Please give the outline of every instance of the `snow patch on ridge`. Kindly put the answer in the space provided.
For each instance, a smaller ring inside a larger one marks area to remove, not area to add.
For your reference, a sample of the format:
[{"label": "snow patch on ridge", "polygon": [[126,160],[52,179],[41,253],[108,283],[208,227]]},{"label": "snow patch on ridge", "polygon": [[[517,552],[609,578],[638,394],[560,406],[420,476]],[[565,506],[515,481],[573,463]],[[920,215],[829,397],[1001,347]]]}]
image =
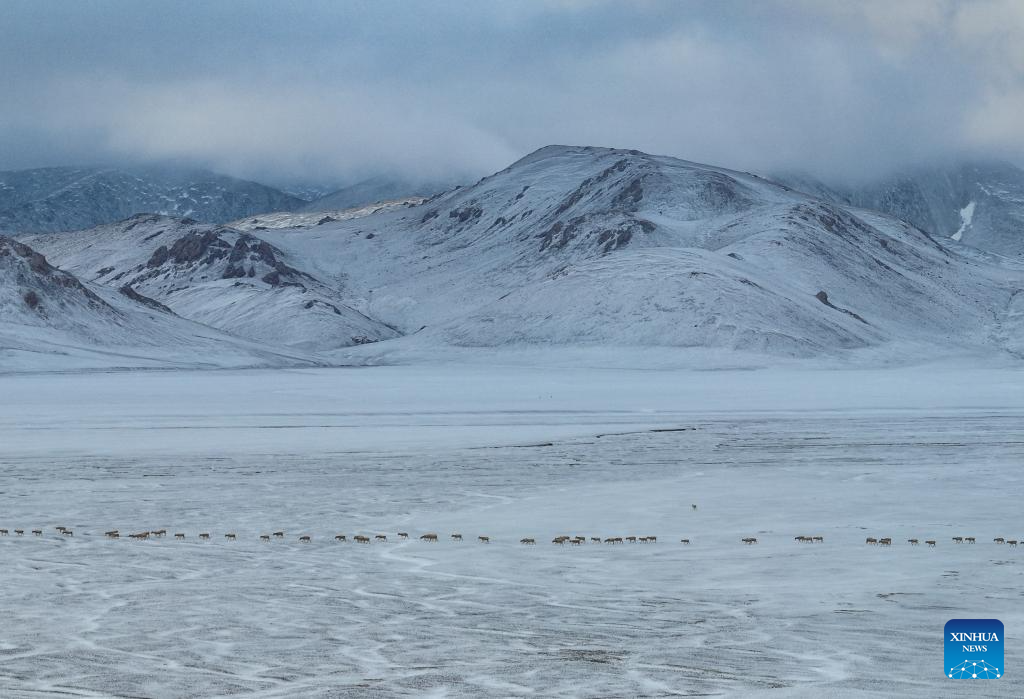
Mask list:
[{"label": "snow patch on ridge", "polygon": [[960,210],[961,224],[960,228],[951,236],[952,239],[958,242],[962,240],[963,233],[971,225],[976,205],[976,202],[970,201],[965,207]]}]

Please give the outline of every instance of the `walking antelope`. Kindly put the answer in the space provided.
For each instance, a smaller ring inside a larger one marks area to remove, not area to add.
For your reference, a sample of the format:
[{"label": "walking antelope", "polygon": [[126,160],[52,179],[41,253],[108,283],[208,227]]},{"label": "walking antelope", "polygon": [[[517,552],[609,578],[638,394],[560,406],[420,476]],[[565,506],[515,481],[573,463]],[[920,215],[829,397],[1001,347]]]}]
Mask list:
[{"label": "walking antelope", "polygon": [[628,536],[623,538],[628,542],[631,543],[636,543],[637,541],[637,537],[635,536]]},{"label": "walking antelope", "polygon": [[[21,536],[24,534],[24,530],[22,529],[15,529],[14,531],[17,536]],[[64,533],[63,531],[60,533]]]},{"label": "walking antelope", "polygon": [[919,545],[919,540],[915,538],[912,538],[907,540],[908,543],[912,545]]},{"label": "walking antelope", "polygon": [[198,538],[205,540],[209,540],[210,538],[210,534],[208,533],[200,533]]},{"label": "walking antelope", "polygon": [[32,529],[32,534],[36,536],[41,536],[42,534],[42,530],[40,529]]},{"label": "walking antelope", "polygon": [[823,536],[813,536],[812,538],[813,542],[818,543],[823,543]]},{"label": "walking antelope", "polygon": [[956,536],[951,538],[954,543],[960,544],[963,543],[964,539],[962,536]]},{"label": "walking antelope", "polygon": [[173,537],[177,540],[184,540],[187,536],[183,533],[175,533]]},{"label": "walking antelope", "polygon": [[232,541],[237,539],[237,537],[235,533],[227,533],[223,536],[228,540],[232,540]]},{"label": "walking antelope", "polygon": [[104,532],[104,536],[111,538],[116,538],[119,534],[119,530],[114,529],[116,530],[112,530]]},{"label": "walking antelope", "polygon": [[885,538],[882,538],[878,540],[878,544],[882,546],[891,546],[892,541],[890,536]]},{"label": "walking antelope", "polygon": [[459,533],[454,533],[452,534],[451,535],[451,539],[454,540],[458,541],[462,541],[463,539],[462,535]]},{"label": "walking antelope", "polygon": [[868,537],[867,539],[866,537],[866,544],[874,545],[878,544],[878,540],[876,538],[872,537]]},{"label": "walking antelope", "polygon": [[151,531],[151,534],[155,537],[162,537],[166,535],[166,529],[159,529],[161,530],[157,530]]},{"label": "walking antelope", "polygon": [[426,533],[419,537],[421,541],[432,542],[438,542],[438,535],[435,533]]},{"label": "walking antelope", "polygon": [[1012,547],[1016,547],[1018,542],[1018,540],[1007,540],[1007,544]]},{"label": "walking antelope", "polygon": [[1004,544],[1006,540],[1002,537],[998,537],[993,539],[993,542],[997,544]]},{"label": "walking antelope", "polygon": [[758,543],[757,539],[754,537],[747,537],[740,540],[745,544],[749,545]]},{"label": "walking antelope", "polygon": [[284,536],[284,532],[282,531],[276,531],[271,534],[276,538],[283,538]]},{"label": "walking antelope", "polygon": [[795,537],[794,536],[794,540],[800,543],[812,543],[812,537],[800,535]]},{"label": "walking antelope", "polygon": [[369,537],[362,535],[355,535],[353,539],[356,543],[367,544],[371,543]]},{"label": "walking antelope", "polygon": [[8,536],[9,534],[9,530],[5,528],[1,529],[0,530],[0,536]]},{"label": "walking antelope", "polygon": [[377,534],[375,537],[376,540],[383,541],[387,541],[387,536],[383,534]]},{"label": "walking antelope", "polygon": [[311,536],[307,535],[303,535],[298,538],[299,542],[304,543],[310,543],[311,541]]},{"label": "walking antelope", "polygon": [[[147,530],[147,532],[142,532],[130,534],[128,537],[137,540],[144,540],[149,538],[150,534]],[[208,539],[208,534],[207,537]]]},{"label": "walking antelope", "polygon": [[259,537],[261,542],[269,542],[270,540],[270,535],[269,535],[264,534]]},{"label": "walking antelope", "polygon": [[347,539],[346,535],[342,534],[338,534],[333,538],[337,541],[344,542],[342,541],[347,541]]},{"label": "walking antelope", "polygon": [[681,539],[680,542],[681,543],[685,545],[689,545],[690,544],[690,540],[688,539]]},{"label": "walking antelope", "polygon": [[535,539],[533,538],[522,538],[520,541],[521,544],[528,545],[535,545],[536,543]]},{"label": "walking antelope", "polygon": [[409,536],[407,532],[398,532],[397,535],[399,539],[407,539],[410,537]]},{"label": "walking antelope", "polygon": [[560,545],[564,545],[565,542],[569,540],[568,536],[563,535],[556,537],[552,540],[552,543]]},{"label": "walking antelope", "polygon": [[601,543],[601,538],[599,537],[591,537],[590,539],[592,543]]},{"label": "walking antelope", "polygon": [[490,543],[490,536],[481,535],[479,537],[478,535],[478,540],[482,543]]},{"label": "walking antelope", "polygon": [[935,547],[936,545],[936,541],[934,540],[926,540],[925,544],[931,547]]},{"label": "walking antelope", "polygon": [[976,542],[976,538],[972,536],[973,537],[964,537],[964,541],[969,544],[975,544]]}]

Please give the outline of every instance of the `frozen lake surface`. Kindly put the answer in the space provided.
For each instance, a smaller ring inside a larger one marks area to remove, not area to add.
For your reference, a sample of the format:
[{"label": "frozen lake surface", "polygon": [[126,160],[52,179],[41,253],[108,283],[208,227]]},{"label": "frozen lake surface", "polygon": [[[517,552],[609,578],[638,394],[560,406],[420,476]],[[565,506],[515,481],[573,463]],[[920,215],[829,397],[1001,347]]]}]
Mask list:
[{"label": "frozen lake surface", "polygon": [[[351,370],[50,374],[0,376],[0,525],[13,531],[0,540],[0,696],[51,696],[596,696],[978,696],[979,689],[942,675],[942,626],[951,617],[996,617],[1007,626],[1006,676],[983,686],[986,697],[1024,695],[1020,630],[1024,625],[1024,549],[991,543],[994,536],[1023,539],[1024,392],[1019,372],[932,367],[883,371],[631,371],[383,367]],[[562,533],[601,536],[658,535],[657,544],[557,546],[549,542]],[[110,529],[186,532],[187,540],[112,541],[101,536]],[[388,543],[336,543],[335,534],[388,534]],[[893,547],[865,546],[866,536],[892,536]],[[285,530],[285,539],[260,544],[259,534]],[[938,547],[909,546],[907,538],[937,539]],[[800,534],[824,536],[824,544],[797,544]],[[38,528],[45,535],[14,537],[13,528]],[[442,535],[435,545],[415,539],[428,530]],[[978,537],[974,546],[951,543],[959,535]],[[57,524],[75,529],[71,539],[56,535]]]}]

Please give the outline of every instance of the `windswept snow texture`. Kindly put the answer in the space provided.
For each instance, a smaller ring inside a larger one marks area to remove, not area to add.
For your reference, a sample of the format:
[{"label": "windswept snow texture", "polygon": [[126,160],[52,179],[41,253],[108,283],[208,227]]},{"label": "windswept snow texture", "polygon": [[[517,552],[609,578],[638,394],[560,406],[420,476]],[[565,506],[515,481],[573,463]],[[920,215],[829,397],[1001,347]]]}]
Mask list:
[{"label": "windswept snow texture", "polygon": [[[948,618],[1000,618],[1010,633],[1021,627],[1022,549],[991,543],[994,537],[1018,538],[1024,406],[1020,372],[971,370],[949,365],[900,371],[706,372],[499,370],[411,367],[281,372],[150,372],[130,374],[0,377],[0,528],[43,528],[44,536],[0,537],[2,696],[475,697],[792,696],[938,697],[965,690],[943,676],[942,629]],[[983,686],[986,697],[1020,697],[1021,646],[1007,642],[1006,676]],[[657,544],[557,546],[550,539],[560,534],[658,536]],[[110,530],[168,529],[168,538],[138,542],[102,538]],[[335,543],[335,533],[388,534],[388,543]],[[867,536],[893,537],[892,547],[865,546]],[[287,537],[261,544],[258,535],[281,529]],[[796,535],[822,535],[823,544],[797,544]],[[936,548],[908,545],[907,538],[937,539]],[[953,545],[951,536],[977,536],[975,545]],[[442,535],[434,545],[415,538],[428,530]],[[57,524],[73,528],[73,538],[56,535]]]},{"label": "windswept snow texture", "polygon": [[163,216],[140,215],[123,222],[79,232],[32,236],[25,238],[61,266],[94,283],[121,289],[127,288],[159,302],[180,316],[251,340],[277,347],[287,346],[309,350],[334,349],[398,336],[395,330],[347,306],[340,278],[328,285],[293,265],[293,261],[278,248],[251,234],[227,227],[207,225]]},{"label": "windswept snow texture", "polygon": [[256,231],[271,229],[308,228],[338,221],[360,218],[374,214],[399,208],[416,206],[425,201],[425,197],[409,197],[400,199],[383,201],[368,205],[340,210],[332,210],[309,212],[280,212],[265,214],[255,217],[242,219],[228,224],[237,230]]},{"label": "windswept snow texture", "polygon": [[294,210],[306,204],[303,200],[267,186],[210,172],[169,168],[141,168],[129,169],[60,167],[0,172],[0,232],[30,232],[75,230],[118,221],[138,213],[159,213],[192,218],[199,221],[218,223],[265,212]]}]

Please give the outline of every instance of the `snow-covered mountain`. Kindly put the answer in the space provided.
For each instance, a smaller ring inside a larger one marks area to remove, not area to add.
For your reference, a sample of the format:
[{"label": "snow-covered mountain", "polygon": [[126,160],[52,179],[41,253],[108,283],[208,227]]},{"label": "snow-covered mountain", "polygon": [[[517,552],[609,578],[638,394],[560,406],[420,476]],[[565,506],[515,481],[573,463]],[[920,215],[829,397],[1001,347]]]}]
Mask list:
[{"label": "snow-covered mountain", "polygon": [[204,171],[173,168],[137,168],[127,169],[59,167],[0,172],[0,232],[35,232],[74,230],[118,221],[138,213],[160,213],[187,217],[204,222],[219,223],[266,212],[295,210],[305,205],[306,201],[261,184]]},{"label": "snow-covered mountain", "polygon": [[980,249],[1012,257],[1024,258],[1024,171],[1008,163],[996,161],[974,161],[917,168],[881,180],[855,186],[827,184],[808,176],[788,175],[775,178],[798,189],[833,202],[878,210],[909,222],[938,238],[949,238]]},{"label": "snow-covered mountain", "polygon": [[83,283],[71,273],[55,268],[39,252],[20,242],[0,235],[0,370],[110,367],[114,366],[137,367],[230,367],[313,363],[309,357],[240,340],[217,330],[181,318],[157,302],[127,287],[117,289]]},{"label": "snow-covered mountain", "polygon": [[142,294],[184,317],[257,342],[315,350],[332,349],[396,337],[397,331],[354,310],[346,303],[341,279],[328,285],[292,264],[300,264],[269,243],[244,231],[164,216],[139,215],[125,221],[78,232],[29,236],[23,238],[63,268],[93,283]]},{"label": "snow-covered mountain", "polygon": [[325,279],[341,274],[355,296],[366,299],[362,312],[393,324],[422,343],[478,346],[539,345],[615,345],[725,348],[788,356],[804,356],[907,342],[943,347],[1010,346],[1005,320],[1014,295],[1024,282],[1020,270],[960,251],[896,218],[827,202],[749,174],[634,151],[556,146],[544,148],[477,184],[442,195],[417,207],[319,226],[314,230],[265,231],[265,238],[295,258],[308,260],[310,271]]},{"label": "snow-covered mountain", "polygon": [[766,357],[862,356],[907,362],[942,353],[999,353],[1024,357],[1024,265],[931,235],[893,216],[816,197],[751,174],[632,151],[551,145],[496,174],[412,206],[404,204],[353,217],[275,218],[274,225],[212,226],[152,215],[80,232],[24,237],[60,266],[91,284],[134,291],[184,317],[256,341],[317,351],[329,361],[376,361],[408,351],[441,355],[450,347],[698,348],[728,356],[734,351]]}]

